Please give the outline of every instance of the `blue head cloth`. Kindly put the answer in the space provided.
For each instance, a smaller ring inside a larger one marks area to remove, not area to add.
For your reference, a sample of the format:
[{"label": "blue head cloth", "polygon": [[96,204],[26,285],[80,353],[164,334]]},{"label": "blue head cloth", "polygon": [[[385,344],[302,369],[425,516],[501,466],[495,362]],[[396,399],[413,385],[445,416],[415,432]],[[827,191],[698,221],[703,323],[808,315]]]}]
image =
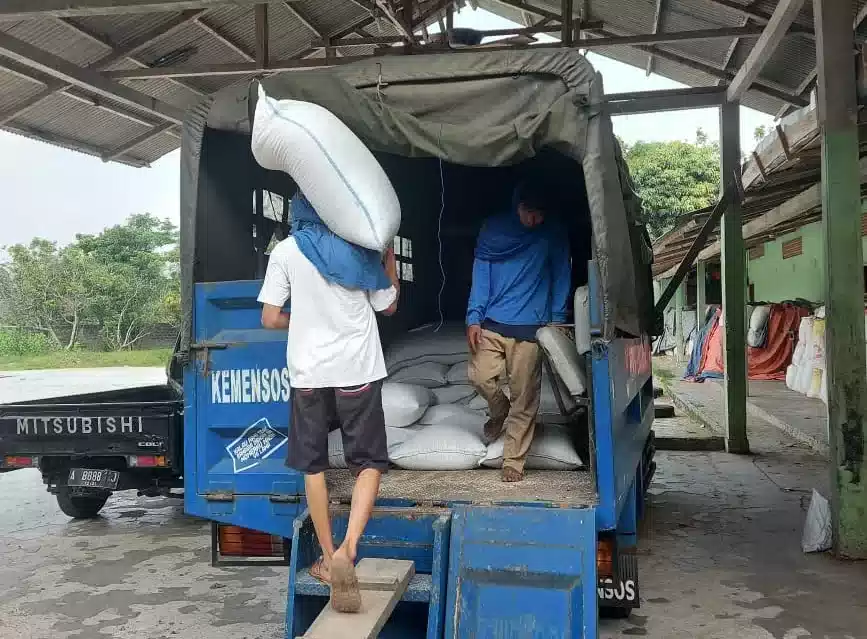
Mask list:
[{"label": "blue head cloth", "polygon": [[291,204],[293,228],[292,234],[300,250],[317,269],[324,278],[349,289],[372,290],[388,289],[392,284],[384,269],[380,254],[375,251],[353,244],[334,234],[323,222],[314,208],[299,189]]},{"label": "blue head cloth", "polygon": [[540,235],[537,228],[529,228],[523,225],[518,214],[518,206],[522,200],[523,185],[517,185],[513,192],[511,207],[509,211],[491,217],[486,220],[479,234],[475,251],[475,257],[486,261],[495,262],[506,261],[523,252],[538,242]]}]

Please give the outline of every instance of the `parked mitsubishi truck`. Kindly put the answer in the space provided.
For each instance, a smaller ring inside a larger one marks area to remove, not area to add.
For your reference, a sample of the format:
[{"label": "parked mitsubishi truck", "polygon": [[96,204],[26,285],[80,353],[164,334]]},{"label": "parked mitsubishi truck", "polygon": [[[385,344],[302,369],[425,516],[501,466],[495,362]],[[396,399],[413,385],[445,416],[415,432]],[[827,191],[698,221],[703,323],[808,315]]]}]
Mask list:
[{"label": "parked mitsubishi truck", "polygon": [[183,451],[183,404],[180,387],[168,381],[164,384],[42,399],[12,404],[0,404],[0,472],[24,468],[38,468],[48,491],[55,495],[60,509],[72,518],[95,518],[114,491],[135,490],[148,495],[168,495],[172,489],[182,489]]}]

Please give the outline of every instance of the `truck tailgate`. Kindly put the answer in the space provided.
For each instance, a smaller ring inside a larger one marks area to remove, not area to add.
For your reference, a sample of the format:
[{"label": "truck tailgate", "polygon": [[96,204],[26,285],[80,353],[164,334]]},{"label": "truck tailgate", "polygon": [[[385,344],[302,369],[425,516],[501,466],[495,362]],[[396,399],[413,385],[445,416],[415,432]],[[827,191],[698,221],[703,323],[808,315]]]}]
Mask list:
[{"label": "truck tailgate", "polygon": [[87,456],[164,455],[170,457],[172,466],[180,463],[180,449],[182,425],[182,402],[170,387],[157,386],[23,403],[0,405],[0,460],[6,455],[49,456]]}]

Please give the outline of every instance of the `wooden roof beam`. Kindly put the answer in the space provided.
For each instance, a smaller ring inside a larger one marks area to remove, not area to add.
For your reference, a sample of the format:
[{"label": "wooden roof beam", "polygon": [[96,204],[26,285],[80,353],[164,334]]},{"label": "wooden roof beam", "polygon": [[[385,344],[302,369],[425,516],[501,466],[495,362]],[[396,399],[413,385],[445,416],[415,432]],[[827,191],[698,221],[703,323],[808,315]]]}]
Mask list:
[{"label": "wooden roof beam", "polygon": [[94,70],[80,67],[57,56],[10,35],[0,31],[0,54],[19,63],[56,78],[65,84],[74,85],[132,107],[136,109],[179,124],[183,121],[183,110],[112,80]]},{"label": "wooden roof beam", "polygon": [[166,122],[155,126],[142,134],[102,155],[102,160],[105,162],[116,160],[125,155],[139,145],[167,132],[175,126],[172,122]]},{"label": "wooden roof beam", "polygon": [[255,26],[256,48],[256,61],[258,66],[266,69],[269,65],[269,17],[267,4],[256,4],[254,14]]},{"label": "wooden roof beam", "polygon": [[290,12],[296,20],[297,20],[317,38],[324,40],[325,36],[321,30],[314,24],[312,20],[303,13],[298,7],[294,6],[292,2],[284,2],[283,4],[284,8]]},{"label": "wooden roof beam", "polygon": [[[656,7],[652,33],[656,34],[660,31],[664,9],[665,0],[656,0]],[[651,52],[648,56],[645,70],[647,78],[651,75],[653,71],[654,56]]]},{"label": "wooden roof beam", "polygon": [[[497,3],[541,18],[559,22],[562,18],[559,14],[537,6],[530,4],[524,0],[493,0]],[[586,17],[587,16],[582,16],[582,20]]]},{"label": "wooden roof beam", "polygon": [[[87,67],[96,70],[102,69],[124,58],[142,66],[148,66],[133,54],[201,16],[206,10],[185,11],[174,19],[156,28],[129,42],[122,47],[115,48],[104,38],[67,19],[59,19],[63,24],[97,43],[110,49],[109,53]],[[0,124],[8,123],[39,104],[58,91],[62,91],[71,97],[78,99],[77,93],[69,91],[73,85],[57,80],[48,80],[44,82],[31,76],[24,76],[32,80],[42,82],[44,86],[43,90],[0,114]],[[181,85],[199,95],[204,95],[201,91],[185,83],[177,81]],[[118,113],[124,116],[128,114]]]},{"label": "wooden roof beam", "polygon": [[[637,44],[633,42],[628,45],[647,52],[652,52],[655,56],[703,73],[715,78],[728,81],[735,76],[734,72],[721,69],[704,61],[655,46],[646,44]],[[768,84],[764,82],[757,82],[753,84],[752,90],[782,101],[798,106],[808,106],[810,101],[790,92]],[[606,39],[612,39],[621,36],[607,29],[592,29],[591,31],[602,36]],[[592,46],[593,40],[581,40],[579,47],[585,47]],[[618,42],[611,42],[612,47]],[[738,29],[738,26],[728,30]]]},{"label": "wooden roof beam", "polygon": [[779,45],[798,16],[806,0],[780,0],[764,31],[730,84],[727,94],[728,100],[732,102],[740,101],[775,53]]},{"label": "wooden roof beam", "polygon": [[220,31],[220,30],[199,18],[194,21],[197,26],[227,47],[249,62],[255,62],[256,58],[239,43]]},{"label": "wooden roof beam", "polygon": [[190,10],[208,10],[222,5],[251,6],[261,3],[263,0],[37,0],[0,0],[0,21],[4,21],[51,17],[67,18],[100,15],[119,15],[141,13],[175,12]]},{"label": "wooden roof beam", "polygon": [[[822,206],[822,183],[817,183],[773,209],[748,222],[743,225],[743,237],[747,241],[795,219],[802,215]],[[705,260],[718,256],[720,252],[719,242],[714,242],[700,251],[696,259]],[[862,181],[867,179],[867,157],[860,159],[860,177]],[[661,277],[669,277],[668,272]]]}]

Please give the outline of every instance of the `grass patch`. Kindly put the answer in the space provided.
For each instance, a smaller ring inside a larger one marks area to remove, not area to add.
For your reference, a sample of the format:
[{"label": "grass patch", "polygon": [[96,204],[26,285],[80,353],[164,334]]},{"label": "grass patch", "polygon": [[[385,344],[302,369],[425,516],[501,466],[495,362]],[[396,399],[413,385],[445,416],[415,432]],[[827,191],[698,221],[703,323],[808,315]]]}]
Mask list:
[{"label": "grass patch", "polygon": [[110,352],[80,351],[58,351],[36,355],[0,356],[0,371],[57,369],[64,368],[94,368],[127,366],[136,367],[165,367],[172,353],[172,349],[151,349],[145,350]]},{"label": "grass patch", "polygon": [[654,376],[659,382],[663,389],[667,392],[670,388],[676,377],[675,373],[673,369],[674,363],[671,359],[665,356],[657,356],[653,358],[653,372]]}]

